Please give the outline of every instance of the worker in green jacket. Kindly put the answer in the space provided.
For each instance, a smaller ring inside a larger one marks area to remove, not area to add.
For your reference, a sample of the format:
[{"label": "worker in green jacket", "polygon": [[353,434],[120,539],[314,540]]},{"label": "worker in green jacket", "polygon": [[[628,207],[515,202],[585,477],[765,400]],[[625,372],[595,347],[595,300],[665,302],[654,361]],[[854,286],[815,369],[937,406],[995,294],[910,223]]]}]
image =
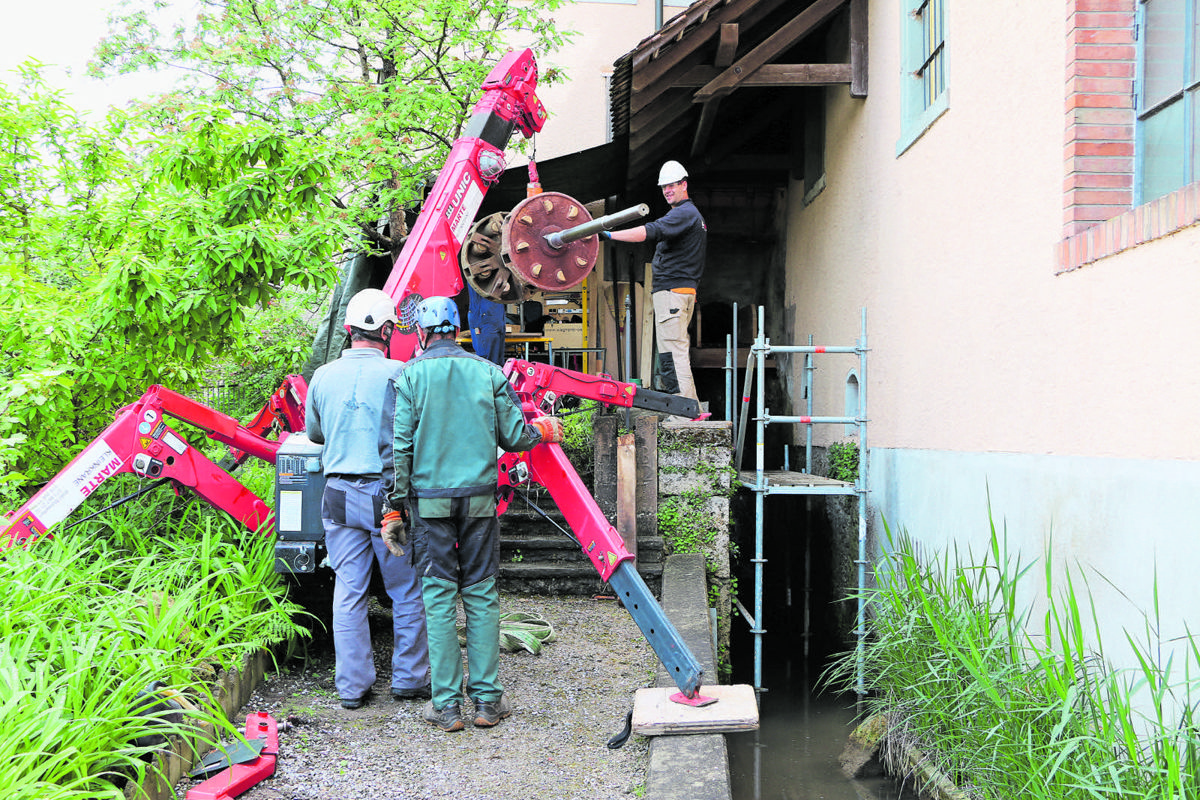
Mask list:
[{"label": "worker in green jacket", "polygon": [[384,539],[397,538],[397,531],[409,531],[426,612],[432,695],[422,718],[444,731],[462,730],[462,659],[456,627],[456,594],[461,594],[466,624],[467,692],[474,704],[474,725],[489,728],[512,713],[499,680],[499,523],[496,513],[497,447],[510,452],[528,450],[542,442],[561,442],[563,425],[556,417],[537,417],[528,423],[513,389],[498,366],[459,347],[455,342],[460,326],[457,308],[449,297],[427,297],[417,306],[416,319],[422,351],[393,378],[388,392],[394,392],[392,427],[394,438],[392,452],[384,455],[395,468],[384,474],[389,509],[384,519]]}]

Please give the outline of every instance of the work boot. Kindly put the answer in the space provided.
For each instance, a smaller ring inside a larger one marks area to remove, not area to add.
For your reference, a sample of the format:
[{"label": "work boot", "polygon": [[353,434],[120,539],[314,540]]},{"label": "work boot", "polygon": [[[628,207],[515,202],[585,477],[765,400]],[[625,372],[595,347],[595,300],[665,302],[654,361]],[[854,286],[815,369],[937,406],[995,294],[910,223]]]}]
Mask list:
[{"label": "work boot", "polygon": [[431,698],[431,688],[429,684],[424,685],[426,686],[404,689],[400,689],[392,688],[391,693],[394,700],[401,701],[425,699],[427,700]]},{"label": "work boot", "polygon": [[461,716],[459,703],[454,703],[442,709],[435,709],[432,700],[424,706],[421,718],[445,732],[461,731],[465,726]]},{"label": "work boot", "polygon": [[497,700],[492,702],[475,700],[475,712],[474,725],[478,727],[493,727],[501,720],[511,715],[511,707],[507,699],[503,695]]},{"label": "work boot", "polygon": [[361,708],[367,701],[371,692],[369,690],[357,698],[340,698],[340,704],[343,709],[354,710]]}]

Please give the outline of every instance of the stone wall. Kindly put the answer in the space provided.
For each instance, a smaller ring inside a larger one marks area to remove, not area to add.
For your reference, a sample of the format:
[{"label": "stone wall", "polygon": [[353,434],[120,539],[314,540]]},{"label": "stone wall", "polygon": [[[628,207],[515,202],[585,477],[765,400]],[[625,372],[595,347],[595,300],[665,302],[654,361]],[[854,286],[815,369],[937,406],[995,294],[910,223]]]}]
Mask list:
[{"label": "stone wall", "polygon": [[[660,524],[664,517],[663,509],[679,508],[684,513],[689,545],[695,542],[705,558],[710,591],[710,600],[717,612],[717,654],[728,653],[728,648],[733,598],[730,563],[730,496],[734,490],[732,424],[726,421],[662,422],[658,437],[659,491]],[[667,554],[680,551],[679,542],[672,543],[672,534],[659,525]],[[696,542],[689,534],[694,531],[703,532]]]}]

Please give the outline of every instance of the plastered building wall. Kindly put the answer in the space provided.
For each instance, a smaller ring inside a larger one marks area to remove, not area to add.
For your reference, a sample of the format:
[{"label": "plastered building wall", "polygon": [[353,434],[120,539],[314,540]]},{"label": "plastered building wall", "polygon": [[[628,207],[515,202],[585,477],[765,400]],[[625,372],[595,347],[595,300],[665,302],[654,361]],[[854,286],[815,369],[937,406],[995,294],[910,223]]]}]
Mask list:
[{"label": "plastered building wall", "polygon": [[[843,86],[827,89],[826,188],[805,208],[799,184],[789,187],[786,299],[775,315],[794,305],[798,341],[813,332],[817,344],[854,344],[865,307],[870,348],[868,394],[872,536],[879,547],[883,520],[933,546],[985,547],[989,512],[1025,561],[1040,559],[1052,542],[1055,563],[1090,569],[1110,645],[1121,648],[1120,626],[1141,631],[1140,613],[1151,609],[1156,575],[1166,637],[1181,634],[1185,620],[1197,628],[1195,564],[1200,563],[1200,426],[1192,416],[1200,404],[1200,344],[1195,316],[1200,300],[1200,228],[1192,226],[1064,273],[1055,250],[1063,238],[1065,73],[1068,35],[1062,4],[1031,0],[1000,4],[948,1],[949,108],[906,152],[896,155],[901,131],[899,2],[869,4],[869,98],[854,101]],[[817,361],[815,413],[842,413],[848,361],[829,356]],[[841,426],[816,428],[818,445],[846,438]],[[1095,577],[1098,572],[1116,584],[1127,599]]]},{"label": "plastered building wall", "polygon": [[[567,80],[539,88],[539,96],[548,111],[549,119],[543,131],[537,135],[537,159],[545,160],[604,144],[608,139],[608,78],[612,72],[614,59],[633,49],[643,39],[655,32],[655,4],[650,0],[633,0],[629,2],[601,2],[594,0],[583,0],[566,4],[553,13],[554,20],[559,31],[577,31],[577,35],[556,53],[538,54],[540,74],[545,75],[548,69],[562,70]],[[662,15],[666,21],[688,5],[676,0],[672,5],[664,4]]]}]

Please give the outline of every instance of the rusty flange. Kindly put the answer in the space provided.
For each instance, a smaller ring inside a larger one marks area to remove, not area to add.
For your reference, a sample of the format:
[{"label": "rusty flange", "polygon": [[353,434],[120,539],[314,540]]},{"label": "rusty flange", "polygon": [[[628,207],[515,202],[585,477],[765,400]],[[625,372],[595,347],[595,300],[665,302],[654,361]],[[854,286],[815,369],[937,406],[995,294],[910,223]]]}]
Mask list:
[{"label": "rusty flange", "polygon": [[599,247],[598,239],[594,234],[554,249],[545,239],[546,235],[590,222],[592,217],[581,203],[567,195],[555,192],[545,192],[526,199],[515,207],[502,226],[501,254],[513,277],[544,291],[567,291],[581,284],[595,264]]},{"label": "rusty flange", "polygon": [[521,282],[513,279],[509,268],[501,254],[501,237],[505,214],[495,213],[476,222],[472,227],[460,251],[460,265],[464,278],[479,294],[499,302],[509,303],[523,301],[528,293]]}]

